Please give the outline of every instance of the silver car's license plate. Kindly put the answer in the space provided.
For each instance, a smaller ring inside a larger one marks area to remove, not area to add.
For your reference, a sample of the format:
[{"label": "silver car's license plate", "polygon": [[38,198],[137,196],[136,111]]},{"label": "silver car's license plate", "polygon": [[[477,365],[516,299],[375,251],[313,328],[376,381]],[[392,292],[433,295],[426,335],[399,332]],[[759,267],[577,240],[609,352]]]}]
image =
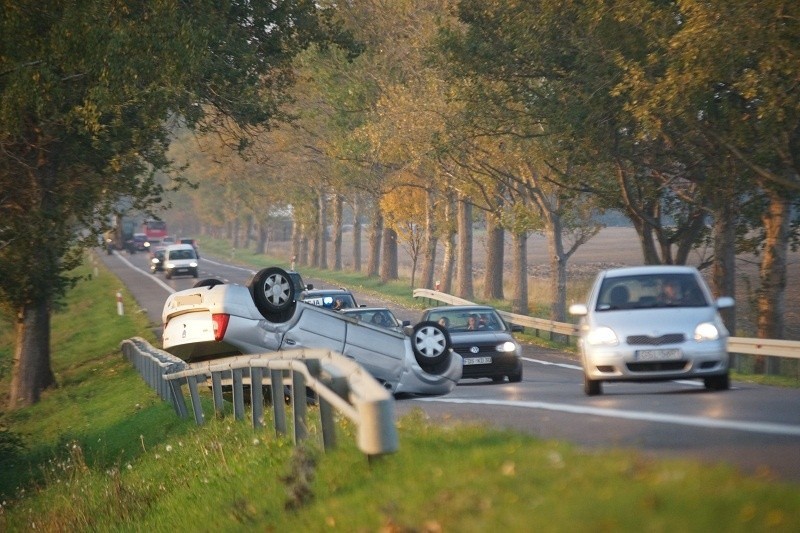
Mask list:
[{"label": "silver car's license plate", "polygon": [[673,360],[680,359],[681,355],[681,349],[652,349],[650,350],[638,350],[636,353],[636,359],[640,361],[650,361]]},{"label": "silver car's license plate", "polygon": [[463,365],[488,364],[492,361],[491,357],[468,357],[463,359]]}]

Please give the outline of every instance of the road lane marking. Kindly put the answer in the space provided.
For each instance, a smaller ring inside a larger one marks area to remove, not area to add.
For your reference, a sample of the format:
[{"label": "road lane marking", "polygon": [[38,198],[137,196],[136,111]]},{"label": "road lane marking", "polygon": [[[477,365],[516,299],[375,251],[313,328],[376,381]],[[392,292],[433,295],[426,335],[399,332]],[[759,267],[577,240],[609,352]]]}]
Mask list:
[{"label": "road lane marking", "polygon": [[240,270],[246,272],[251,275],[253,275],[256,273],[254,270],[233,265],[230,264],[217,262],[207,258],[203,258],[203,261],[219,266],[229,268]]},{"label": "road lane marking", "polygon": [[578,370],[582,371],[583,370],[582,366],[578,365],[569,364],[563,363],[557,363],[541,360],[526,357],[522,357],[523,360],[543,365],[551,366],[555,366],[569,369]]},{"label": "road lane marking", "polygon": [[[574,370],[584,371],[582,367],[583,366],[563,363],[557,363],[541,360],[525,357],[521,357],[523,360],[534,363],[549,366],[554,366]],[[669,380],[675,383],[697,387],[704,386],[704,383],[700,381],[684,380]]]},{"label": "road lane marking", "polygon": [[709,429],[726,429],[756,433],[763,433],[790,436],[800,436],[800,426],[774,423],[726,420],[702,417],[662,414],[611,409],[542,402],[524,401],[494,400],[489,399],[479,400],[448,398],[418,398],[417,401],[463,404],[492,405],[554,411],[574,414],[631,420],[664,423],[698,427]]},{"label": "road lane marking", "polygon": [[151,280],[159,285],[170,293],[176,292],[174,288],[171,287],[165,283],[163,281],[153,274],[145,271],[134,265],[123,256],[120,254],[116,254],[118,258],[124,262],[127,266]]}]

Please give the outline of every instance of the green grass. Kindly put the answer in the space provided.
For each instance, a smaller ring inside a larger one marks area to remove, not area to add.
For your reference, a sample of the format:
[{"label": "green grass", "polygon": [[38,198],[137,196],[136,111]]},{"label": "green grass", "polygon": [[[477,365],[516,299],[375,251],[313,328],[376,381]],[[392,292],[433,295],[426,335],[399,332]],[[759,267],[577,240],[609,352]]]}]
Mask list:
[{"label": "green grass", "polygon": [[[732,468],[679,460],[652,461],[633,451],[585,452],[571,445],[473,425],[430,423],[420,410],[398,419],[399,452],[369,461],[355,446],[355,427],[345,419],[338,422],[339,448],[326,454],[319,452],[319,433],[313,428],[308,444],[297,449],[289,439],[275,436],[269,421],[261,431],[242,421],[212,419],[200,428],[190,420],[182,420],[148,388],[117,350],[121,339],[150,335],[145,315],[133,313],[117,317],[113,297],[120,283],[101,269],[99,278],[81,283],[69,296],[66,309],[53,318],[53,365],[61,386],[45,393],[39,405],[0,415],[0,531],[251,531],[710,531],[796,531],[800,520],[800,485],[778,482],[768,476],[744,476]],[[4,343],[0,357],[7,364],[9,330],[0,329]],[[136,306],[125,291],[126,310]],[[9,376],[2,377],[0,388],[7,391]]]}]

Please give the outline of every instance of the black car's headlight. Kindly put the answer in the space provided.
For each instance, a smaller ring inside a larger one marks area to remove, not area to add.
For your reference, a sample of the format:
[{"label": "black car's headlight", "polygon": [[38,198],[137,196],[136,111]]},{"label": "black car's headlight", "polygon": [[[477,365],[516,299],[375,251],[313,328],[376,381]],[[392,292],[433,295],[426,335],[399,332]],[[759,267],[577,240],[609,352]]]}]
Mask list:
[{"label": "black car's headlight", "polygon": [[506,341],[496,346],[496,351],[503,353],[509,353],[517,351],[517,346],[514,342]]}]

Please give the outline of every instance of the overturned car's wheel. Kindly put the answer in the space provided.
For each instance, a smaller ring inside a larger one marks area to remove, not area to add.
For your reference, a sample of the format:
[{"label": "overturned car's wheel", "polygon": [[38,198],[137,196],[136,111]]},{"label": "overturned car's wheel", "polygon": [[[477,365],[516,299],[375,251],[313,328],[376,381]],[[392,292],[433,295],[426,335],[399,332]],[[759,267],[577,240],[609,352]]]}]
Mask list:
[{"label": "overturned car's wheel", "polygon": [[432,321],[423,321],[414,326],[411,337],[411,341],[415,358],[420,367],[427,372],[436,373],[440,371],[441,367],[447,363],[451,356],[451,351],[452,343],[448,331],[437,323]]},{"label": "overturned car's wheel", "polygon": [[290,318],[294,310],[295,298],[295,288],[287,272],[279,267],[271,267],[259,270],[248,283],[256,306],[261,314],[268,320],[272,322],[284,322]]},{"label": "overturned car's wheel", "polygon": [[193,288],[206,287],[212,287],[217,285],[224,284],[224,282],[218,279],[212,278],[207,278],[209,279],[204,279],[197,282],[193,286]]}]

